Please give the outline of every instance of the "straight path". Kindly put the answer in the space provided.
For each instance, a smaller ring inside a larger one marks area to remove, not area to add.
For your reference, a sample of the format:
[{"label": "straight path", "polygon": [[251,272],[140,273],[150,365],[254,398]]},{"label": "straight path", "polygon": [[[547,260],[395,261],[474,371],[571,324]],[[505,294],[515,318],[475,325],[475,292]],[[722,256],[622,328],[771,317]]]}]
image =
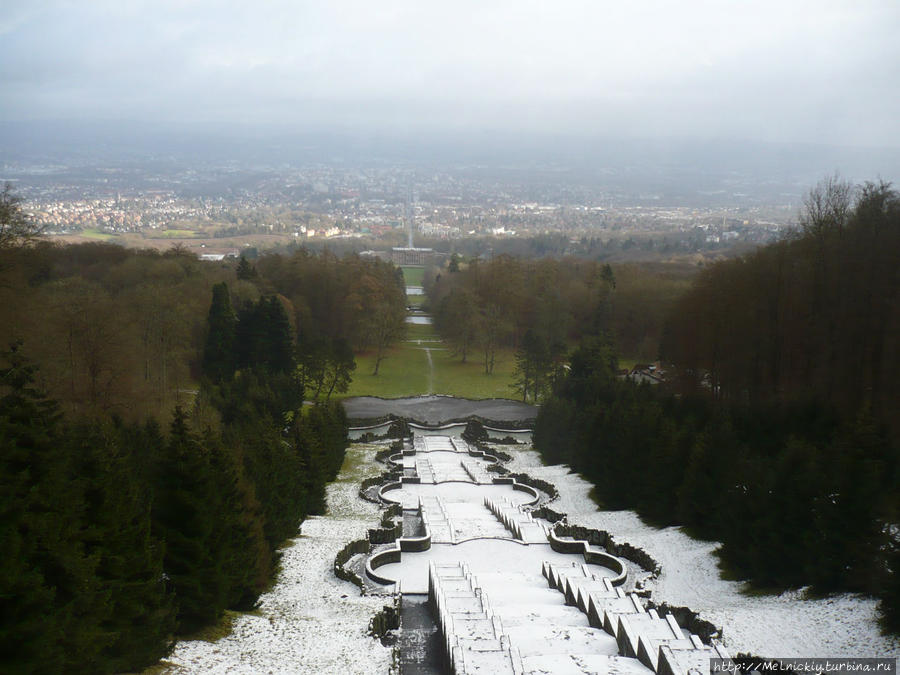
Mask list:
[{"label": "straight path", "polygon": [[426,347],[425,351],[429,369],[428,378],[427,394],[434,394],[434,365],[432,357],[430,348]]}]

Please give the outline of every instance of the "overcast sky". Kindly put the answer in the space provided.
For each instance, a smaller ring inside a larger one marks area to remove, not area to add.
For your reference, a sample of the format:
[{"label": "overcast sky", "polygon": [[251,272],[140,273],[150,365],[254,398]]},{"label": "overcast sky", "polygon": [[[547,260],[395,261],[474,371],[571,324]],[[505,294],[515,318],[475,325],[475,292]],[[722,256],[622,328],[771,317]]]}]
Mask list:
[{"label": "overcast sky", "polygon": [[588,0],[584,1],[476,0],[353,0],[232,2],[204,0],[3,0],[0,10],[0,120],[97,119],[281,126],[301,131],[316,128],[392,131],[425,130],[543,132],[597,137],[739,139],[900,146],[900,0],[708,0]]}]

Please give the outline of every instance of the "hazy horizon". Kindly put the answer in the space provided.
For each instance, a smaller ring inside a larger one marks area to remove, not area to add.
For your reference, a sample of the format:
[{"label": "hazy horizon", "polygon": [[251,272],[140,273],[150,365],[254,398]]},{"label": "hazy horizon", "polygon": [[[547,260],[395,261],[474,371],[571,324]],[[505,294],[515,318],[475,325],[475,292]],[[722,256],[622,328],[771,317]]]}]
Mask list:
[{"label": "hazy horizon", "polygon": [[660,0],[625,3],[569,2],[553,5],[515,0],[426,5],[409,0],[372,4],[355,0],[321,3],[279,1],[251,7],[238,2],[73,2],[66,0],[11,1],[0,19],[0,121],[144,124],[232,133],[333,134],[355,137],[380,136],[388,138],[558,136],[596,141],[756,142],[897,149],[900,145],[900,99],[895,95],[900,79],[900,5],[889,0],[862,2],[718,2],[672,3]]}]

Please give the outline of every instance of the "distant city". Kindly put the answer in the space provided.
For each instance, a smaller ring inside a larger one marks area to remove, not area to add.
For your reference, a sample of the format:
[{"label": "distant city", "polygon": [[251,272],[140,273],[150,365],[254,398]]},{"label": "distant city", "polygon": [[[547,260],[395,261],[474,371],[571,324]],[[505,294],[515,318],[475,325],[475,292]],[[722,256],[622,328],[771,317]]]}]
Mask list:
[{"label": "distant city", "polygon": [[693,195],[694,205],[674,205],[663,194],[631,193],[604,183],[571,183],[557,176],[543,181],[539,171],[516,176],[476,169],[432,171],[404,168],[243,168],[232,167],[159,169],[130,167],[7,166],[3,175],[26,200],[26,209],[53,237],[116,239],[129,246],[157,246],[176,242],[213,251],[229,252],[236,246],[275,246],[338,238],[366,240],[366,245],[395,245],[403,241],[411,217],[417,240],[447,242],[471,237],[526,238],[560,233],[575,243],[588,239],[608,242],[622,249],[695,252],[728,248],[737,244],[763,244],[776,238],[797,218],[801,197],[798,191],[767,202],[746,193],[718,191]]},{"label": "distant city", "polygon": [[875,180],[899,174],[896,152],[812,146],[674,142],[642,143],[541,139],[427,139],[420,142],[310,136],[299,138],[178,135],[166,130],[139,134],[128,128],[95,129],[15,126],[0,125],[0,182],[10,181],[31,214],[51,235],[67,241],[112,240],[127,246],[165,248],[177,244],[202,254],[236,254],[242,250],[325,244],[344,252],[403,246],[411,224],[417,243],[452,253],[466,240],[503,241],[498,250],[514,249],[516,240],[553,237],[553,246],[530,252],[554,255],[570,253],[615,260],[743,250],[778,239],[797,221],[806,192],[824,176],[822,167],[832,167],[853,181]]}]

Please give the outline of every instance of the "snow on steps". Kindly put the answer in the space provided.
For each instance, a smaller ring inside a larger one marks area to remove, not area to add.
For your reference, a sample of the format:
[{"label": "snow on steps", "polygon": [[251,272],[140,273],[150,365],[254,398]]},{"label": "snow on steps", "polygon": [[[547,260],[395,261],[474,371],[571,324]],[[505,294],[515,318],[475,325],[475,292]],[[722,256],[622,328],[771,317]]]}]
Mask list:
[{"label": "snow on steps", "polygon": [[[452,673],[590,673],[603,672],[648,675],[649,671],[637,659],[620,657],[614,638],[588,626],[584,615],[565,605],[564,600],[558,593],[542,585],[539,574],[507,573],[486,573],[474,575],[465,563],[439,565],[432,562],[429,568],[429,599],[436,612],[444,640],[445,653]],[[485,588],[491,589],[490,600]]]},{"label": "snow on steps", "polygon": [[564,595],[567,603],[576,606],[587,615],[591,626],[600,627],[615,638],[621,655],[638,658],[644,665],[661,675],[686,675],[690,672],[710,672],[710,658],[729,658],[725,650],[719,645],[708,646],[703,644],[697,636],[688,634],[680,628],[672,615],[660,618],[655,610],[645,611],[634,594],[626,595],[621,588],[615,588],[607,577],[597,579],[586,565],[561,566],[544,561],[542,571],[549,585]]},{"label": "snow on steps", "polygon": [[429,601],[436,610],[439,627],[444,638],[444,647],[452,673],[470,673],[519,674],[524,672],[519,653],[510,647],[508,638],[504,636],[500,619],[494,615],[487,598],[483,592],[472,584],[472,578],[466,564],[438,565],[432,562],[429,566]]},{"label": "snow on steps", "polygon": [[534,520],[530,513],[523,512],[519,506],[511,503],[506,499],[495,500],[485,496],[484,504],[504,525],[516,538],[526,543],[541,543],[546,544],[548,540],[548,533],[545,527]]}]

